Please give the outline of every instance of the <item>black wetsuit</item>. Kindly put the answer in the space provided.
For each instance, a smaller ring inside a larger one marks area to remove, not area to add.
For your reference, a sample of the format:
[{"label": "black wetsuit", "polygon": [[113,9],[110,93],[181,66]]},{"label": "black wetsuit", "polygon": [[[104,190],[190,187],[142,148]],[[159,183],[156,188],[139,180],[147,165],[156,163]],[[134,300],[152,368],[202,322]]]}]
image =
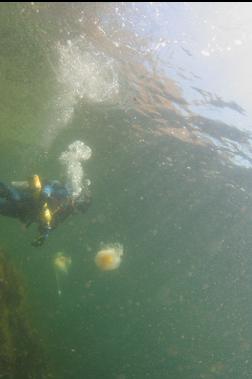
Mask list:
[{"label": "black wetsuit", "polygon": [[[32,243],[33,246],[41,246],[47,238],[51,230],[55,229],[55,227],[67,217],[78,209],[84,212],[90,206],[90,196],[88,195],[81,199],[77,198],[74,198],[67,188],[58,181],[51,181],[44,184],[39,192],[28,186],[24,187],[24,188],[13,185],[7,185],[1,182],[0,183],[0,215],[16,218],[20,220],[28,226],[32,223],[38,223],[38,227],[39,235]],[[45,206],[50,213],[50,222],[46,221],[42,214]]]}]

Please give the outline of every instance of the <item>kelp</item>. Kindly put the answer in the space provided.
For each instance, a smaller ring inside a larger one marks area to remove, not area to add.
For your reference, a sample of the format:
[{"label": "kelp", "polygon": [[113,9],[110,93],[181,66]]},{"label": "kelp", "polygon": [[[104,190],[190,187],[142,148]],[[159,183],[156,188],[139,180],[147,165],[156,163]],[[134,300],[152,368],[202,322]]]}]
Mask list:
[{"label": "kelp", "polygon": [[49,369],[48,362],[43,345],[35,328],[33,327],[28,309],[27,299],[25,286],[21,275],[11,262],[4,251],[0,250],[0,376],[4,379],[45,379],[54,378]]}]

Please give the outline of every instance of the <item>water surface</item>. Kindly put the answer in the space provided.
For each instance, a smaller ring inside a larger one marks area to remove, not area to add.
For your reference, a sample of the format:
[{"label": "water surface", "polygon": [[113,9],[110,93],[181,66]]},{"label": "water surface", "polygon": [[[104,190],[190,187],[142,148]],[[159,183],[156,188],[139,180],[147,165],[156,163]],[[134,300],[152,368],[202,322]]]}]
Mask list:
[{"label": "water surface", "polygon": [[[57,178],[63,174],[58,158],[73,141],[80,140],[92,148],[92,157],[85,166],[90,179],[93,197],[92,207],[85,216],[75,216],[59,227],[40,250],[29,245],[36,231],[35,226],[24,233],[15,220],[1,218],[1,245],[7,249],[26,277],[31,305],[37,325],[59,378],[141,379],[145,378],[222,379],[250,379],[252,370],[251,354],[252,332],[251,324],[252,248],[251,227],[252,223],[251,84],[252,7],[250,3],[62,3],[1,3],[0,8],[0,82],[1,94],[0,163],[1,181],[22,180],[34,172],[48,178]],[[101,243],[122,243],[125,251],[122,264],[116,272],[100,273],[94,265],[94,257]],[[60,299],[58,296],[51,257],[58,251],[64,251],[72,257],[72,265]]]}]

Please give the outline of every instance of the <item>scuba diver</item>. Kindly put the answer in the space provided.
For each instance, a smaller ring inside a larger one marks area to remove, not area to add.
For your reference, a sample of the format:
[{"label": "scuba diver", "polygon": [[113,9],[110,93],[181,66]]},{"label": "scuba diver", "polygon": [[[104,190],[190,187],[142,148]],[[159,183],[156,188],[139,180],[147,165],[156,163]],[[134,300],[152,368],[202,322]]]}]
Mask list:
[{"label": "scuba diver", "polygon": [[48,181],[42,182],[38,175],[33,175],[28,181],[22,182],[12,182],[10,186],[0,182],[0,215],[16,218],[23,222],[27,228],[33,223],[38,223],[38,228],[39,236],[32,241],[32,245],[37,247],[42,245],[48,237],[49,233],[70,215],[78,211],[85,213],[90,204],[91,200],[90,192],[82,191],[78,197],[74,196],[68,188],[58,181]]}]

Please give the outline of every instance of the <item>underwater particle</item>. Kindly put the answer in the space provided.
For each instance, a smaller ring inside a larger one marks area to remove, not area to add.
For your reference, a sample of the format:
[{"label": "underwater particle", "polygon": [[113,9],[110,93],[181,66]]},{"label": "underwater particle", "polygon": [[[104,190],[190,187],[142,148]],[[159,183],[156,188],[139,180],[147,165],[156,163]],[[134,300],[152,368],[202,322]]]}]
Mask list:
[{"label": "underwater particle", "polygon": [[117,269],[120,266],[123,253],[123,247],[122,245],[118,243],[113,243],[115,244],[110,244],[106,245],[99,250],[96,255],[95,258],[95,262],[98,268],[103,271],[108,271]]},{"label": "underwater particle", "polygon": [[61,288],[63,277],[67,275],[72,262],[72,261],[71,257],[64,255],[64,253],[62,252],[58,252],[54,255],[53,262],[57,286],[58,294],[60,296],[62,292]]}]

